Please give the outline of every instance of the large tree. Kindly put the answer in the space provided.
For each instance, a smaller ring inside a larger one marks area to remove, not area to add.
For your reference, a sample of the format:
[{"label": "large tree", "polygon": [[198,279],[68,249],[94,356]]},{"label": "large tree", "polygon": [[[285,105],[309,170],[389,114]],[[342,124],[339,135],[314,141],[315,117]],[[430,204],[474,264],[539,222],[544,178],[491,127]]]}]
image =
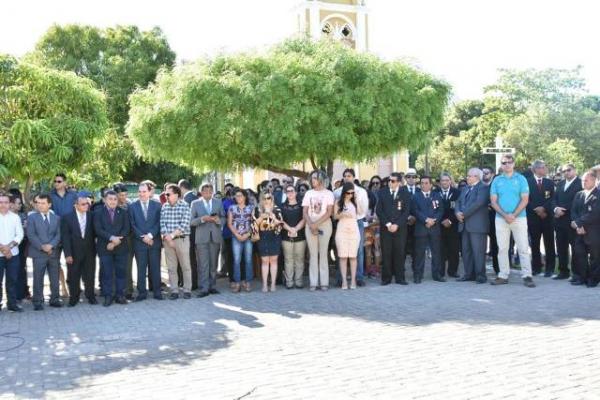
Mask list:
[{"label": "large tree", "polygon": [[116,171],[127,180],[138,180],[148,178],[162,181],[190,175],[191,171],[169,163],[149,164],[135,155],[131,142],[124,134],[129,112],[128,96],[136,89],[145,87],[148,83],[153,81],[161,68],[171,69],[175,62],[175,55],[162,31],[158,27],[144,32],[134,26],[119,26],[102,29],[94,26],[76,25],[55,26],[51,27],[37,43],[34,51],[27,55],[27,59],[38,64],[57,69],[70,71],[93,80],[107,95],[108,111],[113,133],[109,142],[102,142],[97,149],[101,156],[94,165],[81,173],[94,181],[93,176],[102,176],[108,171]]},{"label": "large tree", "polygon": [[293,168],[294,164],[310,160],[312,167],[324,168],[331,174],[334,159],[353,161],[366,160],[389,154],[401,148],[414,149],[424,147],[430,141],[430,134],[440,128],[449,92],[449,85],[421,71],[399,62],[384,62],[372,55],[361,54],[340,44],[327,41],[315,42],[296,39],[287,41],[263,53],[222,55],[210,60],[203,60],[160,74],[155,84],[132,95],[128,133],[134,140],[139,151],[155,160],[170,159],[197,169],[231,170],[246,167],[256,167],[301,176],[304,172]]},{"label": "large tree", "polygon": [[70,171],[81,166],[95,158],[94,150],[96,142],[104,140],[108,126],[108,122],[104,95],[96,89],[90,80],[78,77],[73,73],[53,70],[20,62],[11,56],[0,55],[0,171],[5,184],[15,179],[25,183],[25,191],[28,192],[34,181],[50,177],[58,171]]}]

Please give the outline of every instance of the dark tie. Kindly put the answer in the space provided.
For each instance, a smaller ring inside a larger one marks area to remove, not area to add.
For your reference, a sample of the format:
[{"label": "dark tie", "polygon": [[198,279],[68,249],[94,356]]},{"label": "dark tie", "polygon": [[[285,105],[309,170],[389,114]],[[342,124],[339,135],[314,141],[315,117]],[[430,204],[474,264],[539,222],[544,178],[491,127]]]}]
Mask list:
[{"label": "dark tie", "polygon": [[429,198],[429,193],[426,193],[425,196],[425,198]]},{"label": "dark tie", "polygon": [[538,179],[537,182],[537,186],[539,191],[542,192],[542,179]]},{"label": "dark tie", "polygon": [[44,224],[49,228],[50,226],[49,219],[48,215],[44,215]]},{"label": "dark tie", "polygon": [[112,209],[107,210],[109,211],[110,222],[113,223],[114,223],[114,215],[115,211],[116,210]]},{"label": "dark tie", "polygon": [[471,193],[472,189],[472,187],[469,187],[467,192],[466,194],[466,198],[468,198]]},{"label": "dark tie", "polygon": [[448,200],[448,193],[446,190],[444,193],[444,199],[447,200]]}]

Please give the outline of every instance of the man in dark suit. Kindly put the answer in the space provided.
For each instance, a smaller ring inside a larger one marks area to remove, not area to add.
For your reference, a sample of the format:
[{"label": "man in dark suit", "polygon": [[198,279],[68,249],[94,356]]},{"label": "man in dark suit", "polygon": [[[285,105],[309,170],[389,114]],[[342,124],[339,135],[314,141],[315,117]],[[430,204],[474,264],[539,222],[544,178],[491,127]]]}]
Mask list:
[{"label": "man in dark suit", "polygon": [[136,299],[137,302],[145,300],[147,296],[146,281],[147,271],[151,270],[152,286],[155,300],[163,300],[161,292],[161,273],[160,268],[161,246],[160,223],[161,203],[151,199],[151,190],[148,184],[143,183],[138,186],[138,200],[132,203],[129,208],[129,216],[131,228],[133,232],[133,246],[137,267],[137,289],[138,293]]},{"label": "man in dark suit", "polygon": [[[489,253],[492,260],[492,265],[495,272],[497,275],[499,273],[498,252],[498,245],[496,237],[495,222],[496,214],[495,210],[491,206],[491,202],[488,206],[489,226],[488,236],[489,238]],[[491,167],[483,167],[482,170],[483,174],[482,183],[489,188],[495,176],[495,170]]]},{"label": "man in dark suit", "polygon": [[578,280],[571,283],[574,285],[581,285],[585,284],[589,287],[596,287],[600,281],[600,191],[597,186],[598,179],[595,171],[591,170],[585,173],[582,178],[583,186],[583,190],[578,193],[575,198],[571,213],[572,221],[572,228],[576,230],[577,236],[573,256],[573,263],[577,271]]},{"label": "man in dark suit", "polygon": [[[415,273],[416,264],[415,259],[415,227],[416,219],[414,215],[410,214],[408,218],[407,241],[406,249],[406,253],[411,255],[411,266],[414,275]],[[416,170],[413,168],[409,168],[405,176],[406,180],[406,189],[410,194],[413,199],[415,194],[420,192],[421,190],[418,185],[418,176]]]},{"label": "man in dark suit", "polygon": [[555,258],[554,237],[552,201],[554,193],[554,184],[552,180],[545,178],[546,172],[546,166],[544,162],[540,160],[536,160],[532,165],[532,174],[527,177],[529,189],[529,201],[526,209],[528,229],[531,243],[531,257],[532,271],[533,275],[541,274],[542,270],[542,264],[540,246],[540,241],[543,236],[545,251],[545,277],[551,277],[555,269]]},{"label": "man in dark suit", "polygon": [[571,208],[576,194],[582,190],[581,179],[577,176],[576,167],[572,164],[566,164],[562,170],[564,179],[559,182],[556,188],[551,205],[554,217],[554,227],[556,235],[556,246],[558,255],[559,273],[552,279],[568,279],[570,275],[569,268],[569,247],[572,255],[576,236],[575,230],[571,228]]},{"label": "man in dark suit", "polygon": [[452,186],[452,178],[447,172],[440,175],[440,188],[439,192],[442,198],[442,202],[444,207],[444,212],[441,223],[441,267],[440,276],[444,278],[446,270],[446,263],[448,276],[458,278],[457,274],[459,261],[459,252],[460,242],[458,228],[458,223],[455,213],[455,207],[460,195],[460,191]]},{"label": "man in dark suit", "polygon": [[67,267],[67,279],[70,297],[69,306],[72,307],[78,304],[80,300],[81,288],[81,281],[83,280],[85,292],[85,296],[91,305],[98,304],[94,292],[96,263],[95,240],[93,226],[93,217],[91,212],[89,211],[90,205],[89,199],[84,195],[79,195],[75,204],[75,211],[65,215],[61,220],[61,231],[62,241]]},{"label": "man in dark suit", "polygon": [[49,303],[51,307],[62,307],[59,295],[59,279],[60,245],[61,241],[60,232],[60,217],[50,212],[51,202],[51,196],[44,194],[37,195],[36,206],[37,211],[29,215],[27,223],[27,236],[30,244],[29,251],[29,255],[33,261],[33,270],[34,274],[33,285],[33,298],[34,310],[42,310],[44,299],[43,291],[44,287],[44,277],[47,270],[48,273],[51,291],[51,297]]},{"label": "man in dark suit", "polygon": [[[195,233],[192,228],[190,236],[190,262],[192,278],[192,290],[196,290],[198,287],[198,263],[195,245]],[[191,183],[187,179],[182,179],[177,183],[181,191],[184,201],[191,207],[192,202],[198,199],[197,192],[193,191]],[[179,264],[177,271],[178,275],[178,283],[179,287],[183,287],[183,272]]]},{"label": "man in dark suit", "polygon": [[225,222],[225,214],[221,200],[213,198],[213,188],[211,184],[204,184],[201,188],[201,198],[193,202],[191,208],[191,219],[190,224],[196,234],[195,239],[195,243],[200,264],[198,275],[199,279],[198,286],[200,290],[198,297],[204,297],[210,294],[218,294],[216,287],[216,278],[218,258],[222,241],[222,227]]},{"label": "man in dark suit", "polygon": [[[117,194],[114,190],[106,190],[104,197],[104,207],[99,209],[95,212],[93,222],[95,231],[97,238],[97,250],[100,261],[102,272],[100,279],[101,280],[102,294],[104,297],[104,306],[110,306],[114,300],[119,304],[126,304],[127,302],[124,293],[126,282],[126,272],[128,256],[127,237],[130,232],[130,222],[127,210],[117,207],[118,203]],[[115,285],[113,285],[113,277],[115,277]]]},{"label": "man in dark suit", "polygon": [[389,181],[389,187],[382,188],[378,193],[378,200],[376,206],[376,213],[380,223],[380,231],[382,254],[382,278],[381,285],[387,285],[391,283],[392,277],[395,277],[395,282],[398,284],[406,285],[405,272],[405,265],[407,236],[408,228],[407,223],[410,213],[412,197],[408,191],[401,185],[402,179],[402,174],[395,172],[391,174]]},{"label": "man in dark suit", "polygon": [[460,224],[459,230],[462,234],[462,249],[464,269],[464,275],[458,281],[475,281],[480,284],[487,282],[485,265],[486,259],[487,235],[489,231],[489,215],[488,211],[489,199],[489,187],[482,182],[483,172],[477,168],[472,168],[468,171],[467,178],[467,182],[468,186],[464,188],[459,199],[456,211],[456,217]]},{"label": "man in dark suit", "polygon": [[415,231],[415,274],[414,279],[415,283],[421,283],[423,277],[424,269],[426,248],[429,246],[431,250],[431,257],[432,277],[434,281],[445,282],[445,278],[441,277],[441,230],[440,226],[444,212],[444,207],[442,199],[439,193],[432,191],[432,178],[424,175],[421,179],[421,192],[414,195],[412,204],[413,214],[416,218]]}]

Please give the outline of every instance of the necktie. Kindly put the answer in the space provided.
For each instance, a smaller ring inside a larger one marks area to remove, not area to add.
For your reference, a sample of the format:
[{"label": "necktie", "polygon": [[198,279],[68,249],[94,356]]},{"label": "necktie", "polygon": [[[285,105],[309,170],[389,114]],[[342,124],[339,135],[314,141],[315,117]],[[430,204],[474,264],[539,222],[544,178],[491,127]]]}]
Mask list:
[{"label": "necktie", "polygon": [[149,205],[145,202],[142,202],[142,207],[143,211],[144,219],[147,220],[148,206]]},{"label": "necktie", "polygon": [[538,189],[541,193],[542,190],[542,179],[537,179],[537,183]]},{"label": "necktie", "polygon": [[410,190],[411,194],[414,194],[414,187],[410,187]]},{"label": "necktie", "polygon": [[472,189],[472,187],[469,187],[466,194],[466,198],[468,198],[471,193]]},{"label": "necktie", "polygon": [[109,212],[110,222],[113,223],[114,221],[114,216],[115,210],[113,209],[109,209],[108,212]]},{"label": "necktie", "polygon": [[49,219],[48,215],[44,214],[46,215],[43,215],[44,219],[44,224],[48,227],[50,226]]},{"label": "necktie", "polygon": [[429,193],[426,193],[425,196],[425,198],[429,198]]},{"label": "necktie", "polygon": [[79,217],[79,222],[81,234],[82,239],[85,238],[86,219],[86,214],[80,214]]},{"label": "necktie", "polygon": [[212,209],[211,202],[209,201],[204,203],[206,204],[207,213],[210,214],[208,215],[212,214]]},{"label": "necktie", "polygon": [[444,191],[444,199],[447,200],[448,198],[448,192],[446,191]]},{"label": "necktie", "polygon": [[395,199],[396,195],[396,192],[392,190],[391,193],[393,199]]}]

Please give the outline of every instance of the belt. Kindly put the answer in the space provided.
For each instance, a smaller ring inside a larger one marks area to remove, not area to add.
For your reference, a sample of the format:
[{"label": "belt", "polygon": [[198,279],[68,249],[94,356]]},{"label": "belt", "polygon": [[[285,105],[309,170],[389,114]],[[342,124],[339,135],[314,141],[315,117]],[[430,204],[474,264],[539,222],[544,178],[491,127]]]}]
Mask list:
[{"label": "belt", "polygon": [[182,239],[186,239],[185,238],[190,236],[186,234],[186,235],[179,236],[174,238],[174,240]]}]

